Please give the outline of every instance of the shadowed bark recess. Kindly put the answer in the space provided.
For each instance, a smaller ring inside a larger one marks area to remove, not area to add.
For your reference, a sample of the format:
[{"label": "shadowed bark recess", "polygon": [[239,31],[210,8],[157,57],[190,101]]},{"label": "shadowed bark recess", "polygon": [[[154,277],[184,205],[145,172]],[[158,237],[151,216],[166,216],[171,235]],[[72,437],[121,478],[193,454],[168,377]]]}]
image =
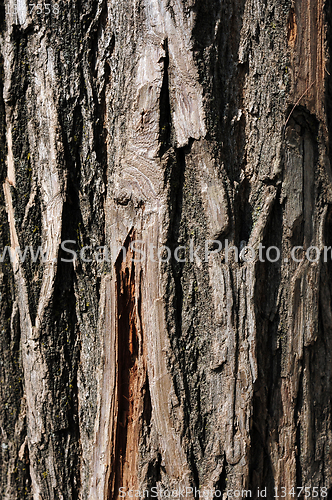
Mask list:
[{"label": "shadowed bark recess", "polygon": [[[9,500],[55,500],[59,499],[114,500],[120,498],[119,489],[188,488],[187,498],[195,496],[193,488],[221,490],[223,499],[230,490],[247,489],[258,499],[258,489],[266,488],[268,499],[285,487],[287,499],[296,487],[319,488],[319,498],[332,497],[332,434],[331,419],[332,369],[332,261],[324,262],[324,246],[332,246],[332,177],[330,161],[332,130],[332,4],[330,0],[209,0],[61,1],[37,5],[7,0],[0,2],[0,317],[0,497]],[[4,246],[48,249],[48,261],[2,257]],[[226,259],[225,245],[241,249],[248,244],[256,250],[255,259],[237,259],[233,249]],[[273,262],[259,259],[258,246],[279,248],[280,258]],[[322,252],[319,260],[289,258],[296,245],[298,258],[314,245]],[[68,249],[81,256],[72,262]],[[171,260],[166,258],[165,244],[171,249]],[[175,260],[174,250],[184,246]]]},{"label": "shadowed bark recess", "polygon": [[141,432],[142,416],[144,409],[143,387],[146,379],[146,364],[144,358],[143,339],[139,334],[141,330],[138,324],[139,290],[137,290],[134,259],[135,255],[129,247],[129,243],[133,240],[129,237],[125,244],[126,256],[125,260],[121,260],[121,252],[116,263],[117,295],[117,306],[116,313],[117,317],[118,357],[117,364],[118,378],[117,382],[118,388],[117,428],[112,449],[114,460],[111,473],[109,498],[117,498],[120,487],[127,489],[138,489],[137,469],[138,447]]}]

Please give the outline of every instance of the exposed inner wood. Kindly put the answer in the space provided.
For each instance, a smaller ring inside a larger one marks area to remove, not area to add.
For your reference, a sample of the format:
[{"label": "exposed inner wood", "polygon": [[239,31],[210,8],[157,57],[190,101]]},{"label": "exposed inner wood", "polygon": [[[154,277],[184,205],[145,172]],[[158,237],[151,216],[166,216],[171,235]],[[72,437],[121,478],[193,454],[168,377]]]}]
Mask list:
[{"label": "exposed inner wood", "polygon": [[142,414],[144,403],[143,385],[146,377],[143,355],[143,341],[139,316],[139,287],[136,283],[135,256],[133,251],[129,248],[130,238],[128,238],[125,247],[127,251],[125,260],[121,251],[116,263],[117,311],[118,367],[117,365],[118,405],[117,426],[114,447],[114,461],[110,478],[110,484],[109,499],[117,499],[120,487],[127,489],[138,489],[138,472],[137,467],[139,455],[138,449],[142,424]]}]

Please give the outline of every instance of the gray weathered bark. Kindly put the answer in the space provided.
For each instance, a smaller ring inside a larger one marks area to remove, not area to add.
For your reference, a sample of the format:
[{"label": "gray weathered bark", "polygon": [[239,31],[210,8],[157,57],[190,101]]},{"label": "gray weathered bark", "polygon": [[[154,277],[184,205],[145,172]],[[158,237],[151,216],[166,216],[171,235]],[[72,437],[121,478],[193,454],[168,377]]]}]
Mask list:
[{"label": "gray weathered bark", "polygon": [[[330,61],[331,31],[331,0],[159,0],[59,2],[31,10],[25,0],[0,2],[1,56],[0,95],[1,225],[0,248],[42,245],[49,250],[48,263],[5,259],[1,264],[0,367],[0,498],[117,500],[120,489],[183,486],[224,490],[238,488],[267,488],[267,497],[274,497],[274,487],[285,487],[289,498],[292,486],[327,488],[332,499],[332,371],[332,263],[285,260],[294,246],[332,245],[332,179],[330,161],[332,86]],[[236,262],[234,251],[228,264],[223,251],[204,260],[205,240],[218,240],[224,245],[276,246],[282,251],[279,262]],[[151,258],[135,263],[132,242],[162,246],[201,246],[200,258],[163,262]],[[59,248],[63,240],[72,240],[72,249],[105,244],[112,249],[109,262],[62,262],[69,255]]]}]

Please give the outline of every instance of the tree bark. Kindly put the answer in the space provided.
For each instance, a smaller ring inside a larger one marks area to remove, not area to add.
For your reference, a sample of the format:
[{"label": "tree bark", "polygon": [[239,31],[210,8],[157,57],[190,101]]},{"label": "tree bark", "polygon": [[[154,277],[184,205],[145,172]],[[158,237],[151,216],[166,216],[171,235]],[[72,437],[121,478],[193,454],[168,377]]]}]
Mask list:
[{"label": "tree bark", "polygon": [[[224,499],[232,497],[230,491],[248,489],[256,499],[258,489],[267,489],[267,499],[299,487],[320,488],[320,498],[332,498],[332,261],[290,260],[291,249],[332,246],[332,177],[330,157],[332,123],[331,0],[132,0],[87,0],[35,5],[22,1],[0,1],[0,97],[1,223],[0,246],[47,248],[48,262],[4,258],[0,264],[0,432],[0,497],[4,499],[62,500],[117,500],[120,488],[138,490],[189,488],[220,490]],[[278,247],[279,260],[237,259],[235,249],[225,255],[225,247]],[[70,260],[64,241],[75,252],[104,245],[110,249],[108,262]],[[173,250],[182,245],[187,259],[166,261],[164,245]]]}]

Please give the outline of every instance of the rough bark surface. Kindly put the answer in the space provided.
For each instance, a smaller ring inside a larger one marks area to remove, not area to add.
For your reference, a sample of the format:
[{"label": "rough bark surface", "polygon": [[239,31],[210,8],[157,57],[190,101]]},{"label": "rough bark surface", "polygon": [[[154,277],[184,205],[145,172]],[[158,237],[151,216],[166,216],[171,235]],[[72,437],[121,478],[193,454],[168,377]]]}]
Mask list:
[{"label": "rough bark surface", "polygon": [[[332,87],[330,54],[332,38],[332,4],[330,0],[90,0],[51,3],[50,10],[30,8],[26,0],[0,0],[0,219],[0,246],[48,248],[48,263],[3,259],[0,265],[0,497],[4,499],[62,500],[117,500],[119,488],[134,489],[185,487],[228,489],[267,487],[267,498],[273,498],[275,487],[326,487],[332,499],[332,263],[286,260],[294,246],[332,246],[332,176],[330,160],[332,133]],[[224,250],[204,259],[205,240],[219,240],[223,246],[277,246],[282,256],[276,263],[236,261],[234,251],[226,263]],[[139,259],[138,248],[190,246],[191,241],[202,250],[184,262],[162,262],[156,258]],[[69,256],[60,246],[62,240],[72,240],[71,249],[107,245],[111,250],[109,262],[61,261]]]}]

